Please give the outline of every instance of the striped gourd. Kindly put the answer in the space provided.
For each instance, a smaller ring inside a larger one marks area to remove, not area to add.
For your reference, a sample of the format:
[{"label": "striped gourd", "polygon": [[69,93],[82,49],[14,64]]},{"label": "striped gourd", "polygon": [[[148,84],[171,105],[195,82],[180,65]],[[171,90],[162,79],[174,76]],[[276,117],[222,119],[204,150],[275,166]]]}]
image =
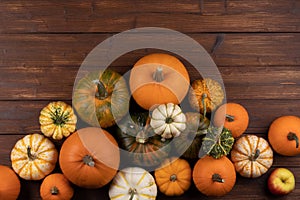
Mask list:
[{"label": "striped gourd", "polygon": [[242,176],[250,178],[255,178],[260,176],[267,172],[271,166],[273,162],[273,152],[267,141],[264,139],[255,135],[247,135],[237,140],[231,152],[231,158],[234,164],[236,171]]},{"label": "striped gourd", "polygon": [[123,199],[130,200],[155,200],[157,195],[157,187],[153,176],[147,171],[141,168],[137,167],[128,167],[118,172],[113,181],[111,184],[109,191],[109,196],[111,200],[125,200]]}]

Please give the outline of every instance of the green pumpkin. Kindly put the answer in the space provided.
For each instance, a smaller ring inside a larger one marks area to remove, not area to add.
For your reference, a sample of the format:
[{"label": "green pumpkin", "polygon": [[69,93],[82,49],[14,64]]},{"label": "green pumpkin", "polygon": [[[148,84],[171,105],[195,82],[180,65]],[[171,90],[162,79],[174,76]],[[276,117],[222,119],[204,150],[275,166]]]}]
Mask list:
[{"label": "green pumpkin", "polygon": [[173,143],[178,154],[184,158],[187,159],[198,159],[198,154],[202,144],[202,140],[205,135],[210,124],[210,120],[202,115],[202,114],[194,112],[187,112],[186,114],[185,112],[186,120],[186,129],[177,137],[173,139],[174,143]]},{"label": "green pumpkin", "polygon": [[135,113],[126,117],[118,123],[117,131],[117,139],[121,148],[126,151],[122,157],[124,160],[128,160],[129,164],[131,162],[139,166],[147,167],[151,167],[159,165],[163,160],[167,158],[171,149],[168,140],[164,142],[161,140],[161,136],[155,134],[153,129],[149,124],[150,118],[148,112],[144,113]]},{"label": "green pumpkin", "polygon": [[97,72],[91,72],[81,79],[78,82],[74,88],[73,95],[73,106],[76,110],[81,119],[87,123],[93,126],[99,126],[103,128],[106,128],[111,126],[124,117],[128,111],[129,107],[129,98],[130,100],[129,91],[125,79],[118,73],[114,71],[108,69],[104,70],[101,70]]},{"label": "green pumpkin", "polygon": [[206,135],[203,139],[202,143],[202,147],[199,154],[199,157],[203,155],[203,154],[207,154],[211,156],[216,159],[220,158],[229,154],[231,150],[234,143],[234,139],[229,129],[224,128],[210,127]]}]

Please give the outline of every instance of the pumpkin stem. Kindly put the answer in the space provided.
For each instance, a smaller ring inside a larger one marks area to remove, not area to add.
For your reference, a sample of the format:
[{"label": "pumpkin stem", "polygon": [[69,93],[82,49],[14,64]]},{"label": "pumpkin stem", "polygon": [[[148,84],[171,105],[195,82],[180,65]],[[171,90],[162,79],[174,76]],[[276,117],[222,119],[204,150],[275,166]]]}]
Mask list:
[{"label": "pumpkin stem", "polygon": [[161,67],[157,67],[155,72],[153,74],[153,78],[156,82],[160,82],[164,80],[163,72],[163,68]]},{"label": "pumpkin stem", "polygon": [[141,130],[136,136],[136,142],[140,144],[144,144],[148,141],[148,137],[146,136],[145,131]]},{"label": "pumpkin stem", "polygon": [[222,178],[219,174],[213,174],[212,176],[212,180],[215,182],[223,183],[226,181],[223,179]]},{"label": "pumpkin stem", "polygon": [[168,124],[170,124],[174,122],[173,118],[171,117],[166,117],[165,122]]},{"label": "pumpkin stem", "polygon": [[95,166],[95,162],[93,160],[92,156],[88,155],[87,155],[83,157],[83,160],[84,164],[89,165],[87,166],[94,167]]},{"label": "pumpkin stem", "polygon": [[299,139],[295,133],[291,132],[287,135],[288,140],[290,141],[295,140],[296,142],[296,148],[300,147],[299,146]]},{"label": "pumpkin stem", "polygon": [[257,149],[254,154],[251,155],[249,159],[250,161],[254,161],[258,158],[260,154],[260,150],[258,149]]},{"label": "pumpkin stem", "polygon": [[227,114],[225,116],[227,121],[229,122],[233,122],[235,120],[234,117],[234,116]]},{"label": "pumpkin stem", "polygon": [[203,115],[202,118],[203,116],[202,120],[205,120],[207,109],[206,107],[205,98],[207,98],[207,94],[205,93],[203,93],[202,96],[203,111]]},{"label": "pumpkin stem", "polygon": [[133,200],[134,195],[137,194],[137,190],[134,188],[130,188],[128,192],[130,195],[130,196],[129,200]]},{"label": "pumpkin stem", "polygon": [[97,80],[92,81],[97,85],[97,92],[95,93],[95,97],[96,97],[101,100],[103,100],[107,98],[108,97],[108,93],[104,85],[101,81]]},{"label": "pumpkin stem", "polygon": [[53,186],[50,191],[51,193],[51,195],[57,195],[59,192],[58,188],[55,186]]},{"label": "pumpkin stem", "polygon": [[30,160],[35,160],[36,158],[36,156],[31,153],[31,148],[29,145],[27,148],[27,155]]},{"label": "pumpkin stem", "polygon": [[177,178],[176,174],[172,174],[170,177],[170,181],[174,182],[178,179]]}]

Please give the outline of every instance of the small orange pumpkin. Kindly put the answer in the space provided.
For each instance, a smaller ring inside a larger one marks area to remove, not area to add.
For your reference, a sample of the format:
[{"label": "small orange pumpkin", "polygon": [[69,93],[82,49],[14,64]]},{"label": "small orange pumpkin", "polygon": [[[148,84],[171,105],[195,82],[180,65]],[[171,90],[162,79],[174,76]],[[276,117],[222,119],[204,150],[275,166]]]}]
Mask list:
[{"label": "small orange pumpkin", "polygon": [[155,53],[143,57],[137,61],[131,71],[129,83],[133,98],[142,108],[149,110],[153,106],[157,104],[163,104],[170,103],[179,104],[183,100],[187,93],[189,88],[189,84],[190,80],[189,75],[185,67],[179,59],[174,56],[162,53]]},{"label": "small orange pumpkin", "polygon": [[191,184],[191,176],[192,172],[191,168],[189,164],[186,160],[178,158],[179,159],[173,158],[169,158],[162,163],[160,167],[156,169],[154,173],[155,179],[160,191],[166,195],[169,196],[179,196],[183,194],[184,192],[188,190]]},{"label": "small orange pumpkin", "polygon": [[116,140],[106,131],[100,128],[96,127],[86,127],[78,130],[67,138],[63,144],[61,148],[59,160],[60,167],[62,171],[66,178],[74,184],[80,187],[87,188],[99,188],[109,183],[113,178],[116,174],[119,166],[120,160],[120,152]]},{"label": "small orange pumpkin", "polygon": [[241,104],[235,103],[228,103],[221,105],[216,111],[214,117],[214,125],[218,127],[224,126],[226,128],[230,130],[234,138],[236,138],[240,136],[245,132],[248,127],[249,121],[249,116],[247,111]]},{"label": "small orange pumpkin", "polygon": [[219,159],[215,159],[209,156],[205,156],[197,161],[194,167],[193,172],[193,180],[196,187],[200,192],[208,196],[222,196],[226,194],[231,191],[236,181],[236,174],[234,166],[232,162],[225,156],[224,156]]},{"label": "small orange pumpkin", "polygon": [[274,151],[281,155],[288,156],[295,156],[299,154],[300,154],[300,148],[299,144],[300,134],[300,118],[296,116],[281,116],[273,121],[270,126],[269,128],[268,135],[268,139]]},{"label": "small orange pumpkin", "polygon": [[20,187],[21,187],[19,179],[15,173],[12,169],[6,166],[0,165],[0,199],[11,200],[15,200],[18,198],[20,191]]},{"label": "small orange pumpkin", "polygon": [[74,191],[69,182],[62,173],[55,173],[55,174],[51,174],[46,177],[43,181],[40,187],[40,195],[43,200],[60,200],[58,199],[70,200],[72,197],[74,193]]}]

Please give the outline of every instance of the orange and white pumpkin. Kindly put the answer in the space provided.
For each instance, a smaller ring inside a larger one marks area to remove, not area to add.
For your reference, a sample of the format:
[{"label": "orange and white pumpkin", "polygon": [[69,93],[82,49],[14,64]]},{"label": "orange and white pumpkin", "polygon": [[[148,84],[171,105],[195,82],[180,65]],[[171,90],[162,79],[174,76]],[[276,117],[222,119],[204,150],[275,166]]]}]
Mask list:
[{"label": "orange and white pumpkin", "polygon": [[53,143],[49,139],[44,136],[40,134],[30,134],[17,141],[11,152],[11,157],[12,167],[15,172],[22,178],[26,180],[39,180],[43,179],[46,175],[50,174],[54,169],[58,158],[58,153]]},{"label": "orange and white pumpkin", "polygon": [[255,135],[246,135],[237,140],[232,149],[231,154],[231,159],[234,164],[236,170],[241,176],[250,178],[254,178],[259,177],[268,171],[268,169],[272,166],[273,160],[273,151],[267,141],[264,139]]}]

